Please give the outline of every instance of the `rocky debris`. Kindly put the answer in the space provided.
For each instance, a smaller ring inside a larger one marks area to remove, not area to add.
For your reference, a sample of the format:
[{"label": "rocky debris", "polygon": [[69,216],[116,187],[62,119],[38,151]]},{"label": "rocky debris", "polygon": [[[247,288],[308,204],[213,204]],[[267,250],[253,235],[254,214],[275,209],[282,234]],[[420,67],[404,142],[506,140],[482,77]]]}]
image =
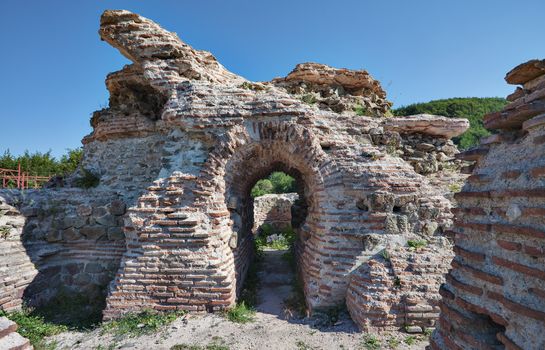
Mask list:
[{"label": "rocky debris", "polygon": [[483,119],[485,126],[490,129],[513,130],[519,129],[524,122],[541,114],[545,113],[545,60],[532,60],[518,66],[508,73],[506,77],[506,81],[511,84],[522,84],[522,87],[517,87],[514,93],[508,96],[508,100],[511,101],[503,110],[486,115]]},{"label": "rocky debris", "polygon": [[458,136],[465,132],[469,127],[469,122],[467,119],[457,118],[450,118],[427,114],[420,114],[409,116],[388,118],[385,124],[385,128],[388,130],[393,130],[402,133],[420,133],[438,137],[442,137],[448,139]]},{"label": "rocky debris", "polygon": [[545,338],[543,331],[545,324],[545,235],[543,179],[545,174],[545,116],[543,106],[545,102],[545,61],[533,60],[517,67],[508,74],[506,80],[511,83],[522,84],[503,111],[489,115],[485,118],[485,125],[490,128],[499,129],[497,134],[484,138],[479,146],[457,155],[461,159],[473,162],[472,172],[462,190],[454,196],[459,206],[454,209],[455,223],[448,234],[454,237],[454,257],[452,267],[439,291],[442,297],[440,320],[431,340],[431,349],[503,348],[508,349],[545,349]]},{"label": "rocky debris", "polygon": [[32,350],[33,346],[31,345],[29,340],[23,337],[17,333],[17,324],[5,317],[0,317],[0,349],[5,350]]},{"label": "rocky debris", "polygon": [[346,111],[353,112],[359,109],[358,113],[371,116],[383,116],[387,114],[392,104],[386,100],[386,93],[382,88],[380,82],[372,78],[366,70],[351,70],[343,68],[334,68],[320,63],[303,63],[298,65],[284,78],[278,78],[271,81],[273,85],[284,88],[290,93],[296,95],[306,103],[315,105],[322,109],[331,110],[338,113]]}]

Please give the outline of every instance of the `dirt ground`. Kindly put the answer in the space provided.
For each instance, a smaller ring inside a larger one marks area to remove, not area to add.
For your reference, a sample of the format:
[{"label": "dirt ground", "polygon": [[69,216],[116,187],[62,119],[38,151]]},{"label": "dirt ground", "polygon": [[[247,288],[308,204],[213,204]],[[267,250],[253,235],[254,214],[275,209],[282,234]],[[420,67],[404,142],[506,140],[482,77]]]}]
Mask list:
[{"label": "dirt ground", "polygon": [[[287,318],[283,302],[292,292],[291,282],[293,275],[287,262],[281,256],[283,251],[266,251],[263,269],[259,272],[261,283],[257,298],[260,302],[256,308],[255,321],[245,324],[234,323],[219,315],[214,314],[200,315],[187,315],[178,319],[161,331],[152,335],[145,335],[135,338],[117,338],[99,328],[90,332],[67,332],[48,339],[57,343],[57,349],[95,349],[99,350],[114,349],[169,349],[176,345],[184,345],[177,349],[202,350],[281,350],[348,349],[352,350],[403,349],[424,349],[428,342],[424,336],[417,337],[399,332],[372,335],[361,333],[347,315],[343,315],[333,326],[324,326],[320,319],[312,318]],[[369,340],[375,337],[377,341]]]}]

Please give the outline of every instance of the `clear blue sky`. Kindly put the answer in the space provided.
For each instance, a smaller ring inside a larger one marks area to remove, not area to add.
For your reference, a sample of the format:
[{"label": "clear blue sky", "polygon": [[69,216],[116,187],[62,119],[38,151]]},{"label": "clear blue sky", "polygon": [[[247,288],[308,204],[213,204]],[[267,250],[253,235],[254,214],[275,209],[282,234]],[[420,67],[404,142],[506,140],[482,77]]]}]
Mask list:
[{"label": "clear blue sky", "polygon": [[0,83],[0,153],[9,148],[15,155],[27,150],[52,151],[57,157],[67,149],[78,147],[83,136],[90,132],[89,121],[91,113],[107,104],[108,96],[104,83],[105,74],[120,69],[127,61],[115,49],[100,41],[97,33],[100,15],[104,9],[128,9],[156,21],[194,47],[210,51],[230,70],[252,80],[269,80],[274,77],[286,75],[298,62],[315,61],[338,67],[366,69],[383,84],[395,106],[441,98],[473,96],[504,96],[514,90],[503,81],[504,73],[518,64],[531,58],[545,58],[545,27],[543,20],[545,0],[445,0],[317,1],[277,0],[273,1],[243,0],[229,1],[221,0],[149,1],[2,0],[0,4],[0,65],[2,72]]}]

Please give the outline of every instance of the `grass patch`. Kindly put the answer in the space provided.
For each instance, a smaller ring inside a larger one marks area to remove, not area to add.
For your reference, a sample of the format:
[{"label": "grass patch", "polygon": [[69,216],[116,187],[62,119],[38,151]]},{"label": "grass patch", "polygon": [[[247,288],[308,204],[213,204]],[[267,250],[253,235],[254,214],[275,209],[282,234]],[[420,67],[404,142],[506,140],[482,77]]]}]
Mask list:
[{"label": "grass patch", "polygon": [[245,305],[247,304],[243,301],[235,306],[229,309],[225,312],[225,315],[229,321],[237,323],[243,323],[241,324],[248,323],[254,321],[255,311],[252,307]]},{"label": "grass patch", "polygon": [[44,320],[43,316],[35,315],[33,309],[24,307],[22,310],[10,313],[0,311],[0,316],[4,316],[18,324],[18,333],[24,337],[29,339],[35,350],[51,350],[55,349],[56,345],[55,343],[47,343],[44,338],[68,331],[68,326],[55,324]]},{"label": "grass patch", "polygon": [[268,224],[262,224],[259,231],[255,238],[256,251],[261,251],[265,248],[268,248],[276,250],[285,250],[290,249],[294,245],[296,238],[296,234],[294,230],[290,227],[285,228],[281,230],[276,230],[272,225]]},{"label": "grass patch", "polygon": [[401,343],[400,340],[392,336],[387,339],[387,344],[390,349],[397,349],[397,348],[400,344]]},{"label": "grass patch", "polygon": [[317,101],[317,99],[315,95],[311,94],[306,94],[301,97],[301,101],[309,105],[314,105]]},{"label": "grass patch", "polygon": [[417,339],[415,336],[408,336],[404,339],[404,343],[410,346],[414,345],[415,343],[416,345]]},{"label": "grass patch", "polygon": [[46,304],[33,308],[24,306],[21,311],[17,311],[10,313],[0,311],[0,316],[4,316],[17,323],[19,327],[18,332],[23,336],[29,339],[36,350],[49,350],[55,348],[55,344],[46,342],[44,338],[51,336],[70,330],[77,330],[79,331],[91,329],[99,325],[102,317],[103,302],[95,300],[83,294],[77,293],[72,293],[66,290],[62,289]]},{"label": "grass patch", "polygon": [[203,346],[194,344],[178,344],[171,347],[170,350],[230,350],[229,346],[226,345],[224,340],[220,337],[213,337],[211,342],[208,344]]},{"label": "grass patch", "polygon": [[379,339],[376,336],[368,334],[365,334],[361,342],[361,347],[362,349],[371,350],[377,350],[381,349],[381,343]]},{"label": "grass patch", "polygon": [[178,317],[183,316],[186,312],[181,311],[161,313],[151,310],[145,310],[139,313],[134,313],[128,314],[119,319],[108,322],[103,325],[104,332],[112,333],[117,336],[122,336],[137,337],[143,335],[155,333],[163,327],[175,321]]},{"label": "grass patch", "polygon": [[426,247],[428,243],[426,240],[422,239],[418,239],[416,240],[408,240],[407,243],[410,249],[413,250],[417,250],[421,248]]},{"label": "grass patch", "polygon": [[298,340],[296,343],[297,350],[311,350],[316,349],[307,344],[303,341],[302,340]]},{"label": "grass patch", "polygon": [[363,106],[359,104],[358,104],[354,106],[353,109],[356,114],[356,115],[361,116],[365,116],[369,114],[366,108]]},{"label": "grass patch", "polygon": [[83,173],[81,177],[77,178],[74,182],[75,186],[86,189],[96,187],[98,186],[100,182],[100,178],[95,174],[87,169],[83,169],[82,172]]}]

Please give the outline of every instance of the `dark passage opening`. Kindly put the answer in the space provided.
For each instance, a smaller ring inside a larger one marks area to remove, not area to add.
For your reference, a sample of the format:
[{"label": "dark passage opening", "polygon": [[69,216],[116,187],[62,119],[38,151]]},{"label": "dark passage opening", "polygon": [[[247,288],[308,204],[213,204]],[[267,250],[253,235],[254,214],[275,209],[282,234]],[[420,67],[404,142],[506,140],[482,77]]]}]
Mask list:
[{"label": "dark passage opening", "polygon": [[[282,318],[292,318],[304,313],[306,308],[303,289],[297,277],[297,257],[302,248],[303,243],[298,234],[298,228],[303,225],[309,208],[305,196],[305,186],[302,176],[297,170],[289,168],[282,164],[274,164],[274,167],[267,169],[244,181],[247,185],[240,188],[244,194],[236,214],[231,216],[235,225],[234,229],[239,231],[239,244],[237,248],[239,255],[239,268],[242,284],[236,288],[239,289],[237,301],[239,305],[243,302],[261,312],[277,315]],[[240,240],[240,232],[246,239]],[[251,254],[243,252],[251,249]],[[244,244],[252,246],[245,248]],[[247,255],[247,259],[242,258]]]}]

